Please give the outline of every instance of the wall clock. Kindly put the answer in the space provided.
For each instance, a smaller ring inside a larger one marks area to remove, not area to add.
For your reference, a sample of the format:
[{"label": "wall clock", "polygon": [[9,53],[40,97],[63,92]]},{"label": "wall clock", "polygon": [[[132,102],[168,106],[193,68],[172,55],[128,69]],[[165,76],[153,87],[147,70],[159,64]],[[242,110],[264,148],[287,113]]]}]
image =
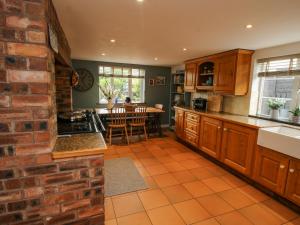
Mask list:
[{"label": "wall clock", "polygon": [[83,68],[79,69],[77,69],[76,72],[77,72],[79,76],[79,80],[77,85],[74,88],[77,90],[82,92],[91,89],[94,83],[94,77],[92,73],[88,70]]}]

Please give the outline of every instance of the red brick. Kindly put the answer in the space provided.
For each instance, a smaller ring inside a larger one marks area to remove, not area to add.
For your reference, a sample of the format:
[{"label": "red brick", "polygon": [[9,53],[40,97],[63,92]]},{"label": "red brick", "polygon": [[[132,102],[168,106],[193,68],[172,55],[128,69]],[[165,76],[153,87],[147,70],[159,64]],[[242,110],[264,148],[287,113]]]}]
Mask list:
[{"label": "red brick", "polygon": [[42,70],[47,71],[48,69],[48,67],[47,60],[43,58],[29,58],[29,69],[32,70]]},{"label": "red brick", "polygon": [[78,213],[78,217],[81,218],[83,218],[93,216],[100,214],[101,214],[105,211],[104,210],[103,206],[96,206],[82,210]]},{"label": "red brick", "polygon": [[17,146],[16,149],[16,155],[19,156],[33,155],[37,154],[37,156],[41,155],[39,154],[50,153],[52,150],[48,144],[35,144],[33,145]]},{"label": "red brick", "polygon": [[46,41],[46,37],[44,32],[36,31],[27,31],[26,34],[26,39],[28,42],[37,43],[45,43]]},{"label": "red brick", "polygon": [[75,215],[74,212],[71,212],[71,213],[55,215],[56,216],[48,217],[46,218],[47,224],[48,225],[60,224],[64,224],[69,221],[71,221],[75,219]]},{"label": "red brick", "polygon": [[42,164],[51,163],[53,161],[52,158],[52,154],[41,154],[36,156],[36,160],[37,164]]},{"label": "red brick", "polygon": [[93,167],[103,167],[104,163],[104,160],[103,156],[101,156],[95,159],[90,160],[90,165]]},{"label": "red brick", "polygon": [[26,208],[27,204],[27,202],[25,201],[20,201],[16,202],[8,203],[7,208],[9,212],[22,210]]},{"label": "red brick", "polygon": [[6,70],[0,70],[0,82],[6,82],[7,80]]},{"label": "red brick", "polygon": [[36,83],[47,83],[49,82],[50,74],[49,72],[43,71],[33,71],[7,70],[7,76],[9,81],[12,82],[17,82]]},{"label": "red brick", "polygon": [[22,134],[17,134],[1,135],[0,138],[0,144],[6,145],[7,144],[26,144],[33,143],[33,137],[32,133],[20,133]]},{"label": "red brick", "polygon": [[3,119],[12,120],[23,120],[32,119],[32,114],[31,110],[27,109],[0,109],[0,120],[5,120]]},{"label": "red brick", "polygon": [[33,20],[26,17],[12,16],[7,16],[6,19],[6,26],[11,27],[26,29],[27,28],[33,28],[38,29],[36,28],[43,29],[45,28],[45,23],[41,20]]},{"label": "red brick", "polygon": [[32,83],[30,84],[29,85],[29,89],[30,87],[31,94],[48,94],[49,92],[49,87],[47,83]]},{"label": "red brick", "polygon": [[51,117],[51,113],[50,110],[46,109],[37,109],[33,111],[33,118],[36,119],[48,119]]},{"label": "red brick", "polygon": [[26,3],[25,8],[25,13],[31,17],[33,16],[40,17],[44,16],[45,12],[45,9],[42,4],[28,3]]},{"label": "red brick", "polygon": [[36,186],[36,181],[34,177],[29,177],[21,179],[22,184],[24,188],[27,188]]},{"label": "red brick", "polygon": [[25,198],[29,198],[36,197],[42,195],[43,195],[44,192],[42,187],[32,187],[34,188],[30,188],[24,189],[24,194]]},{"label": "red brick", "polygon": [[87,181],[83,180],[79,180],[81,181],[76,181],[65,184],[63,184],[63,185],[59,187],[59,191],[63,192],[66,191],[77,190],[83,188],[87,188],[89,186]]},{"label": "red brick", "polygon": [[49,142],[50,140],[50,133],[48,132],[34,132],[34,139],[35,143],[40,143]]},{"label": "red brick", "polygon": [[49,205],[58,204],[69,202],[75,200],[75,194],[73,192],[69,192],[67,193],[60,193],[53,195],[49,195],[45,196],[45,203],[46,201]]},{"label": "red brick", "polygon": [[25,57],[8,56],[6,56],[5,59],[5,65],[6,69],[27,69],[27,61]]},{"label": "red brick", "polygon": [[25,168],[25,171],[26,175],[36,175],[49,174],[57,172],[57,166],[53,164],[49,164],[49,165],[36,166]]},{"label": "red brick", "polygon": [[34,130],[37,131],[47,131],[48,129],[48,121],[34,121]]},{"label": "red brick", "polygon": [[17,55],[22,56],[43,57],[47,57],[48,53],[48,49],[46,46],[33,44],[12,43],[7,43],[7,51],[9,55]]},{"label": "red brick", "polygon": [[12,96],[12,106],[15,107],[27,107],[44,106],[49,106],[50,101],[50,97],[47,95],[40,95],[36,96],[32,95],[33,96]]},{"label": "red brick", "polygon": [[9,122],[0,122],[0,133],[10,132],[11,130],[11,123]]},{"label": "red brick", "polygon": [[18,121],[20,122],[15,122],[15,131],[18,132],[28,132],[33,131],[33,121]]},{"label": "red brick", "polygon": [[18,192],[10,192],[0,193],[0,202],[4,202],[13,201],[19,200],[23,197],[22,196],[21,192],[17,191]]},{"label": "red brick", "polygon": [[59,205],[56,205],[52,206],[48,206],[41,208],[43,207],[40,207],[36,209],[32,210],[28,210],[27,213],[28,218],[32,218],[48,216],[55,215],[60,213],[60,210]]},{"label": "red brick", "polygon": [[10,190],[13,189],[17,189],[21,188],[21,183],[19,179],[13,179],[5,181],[5,185],[6,189]]},{"label": "red brick", "polygon": [[77,200],[71,203],[63,204],[62,207],[62,212],[64,212],[72,210],[81,208],[86,207],[88,207],[90,204],[90,199],[83,199],[81,200]]},{"label": "red brick", "polygon": [[20,221],[24,218],[23,217],[21,213],[14,213],[12,214],[8,214],[0,216],[0,224],[2,225],[2,224],[4,225],[9,224]]},{"label": "red brick", "polygon": [[41,178],[40,177],[40,182],[43,184],[56,184],[65,182],[72,181],[74,178],[73,174],[69,172],[70,173],[63,173],[55,174],[44,176]]},{"label": "red brick", "polygon": [[10,105],[10,97],[8,96],[0,96],[0,107],[9,107]]},{"label": "red brick", "polygon": [[23,31],[15,30],[6,28],[2,28],[4,29],[1,29],[3,40],[4,40],[12,42],[24,42],[25,40],[25,32]]}]

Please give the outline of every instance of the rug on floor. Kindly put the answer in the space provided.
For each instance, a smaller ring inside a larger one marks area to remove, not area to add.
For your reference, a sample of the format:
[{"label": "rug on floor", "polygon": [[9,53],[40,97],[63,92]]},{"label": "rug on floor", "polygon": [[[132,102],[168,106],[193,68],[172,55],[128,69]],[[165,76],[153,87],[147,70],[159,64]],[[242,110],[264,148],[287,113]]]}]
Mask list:
[{"label": "rug on floor", "polygon": [[117,195],[144,189],[148,189],[148,186],[138,171],[132,159],[128,158],[116,158],[118,159],[105,160],[104,165],[105,184],[105,188],[104,192],[106,197]]}]

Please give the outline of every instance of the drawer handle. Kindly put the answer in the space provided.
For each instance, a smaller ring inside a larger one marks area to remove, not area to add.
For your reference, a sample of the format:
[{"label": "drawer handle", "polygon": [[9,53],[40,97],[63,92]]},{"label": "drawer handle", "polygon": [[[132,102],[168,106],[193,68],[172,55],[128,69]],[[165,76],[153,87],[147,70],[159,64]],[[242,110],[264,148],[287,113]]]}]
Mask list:
[{"label": "drawer handle", "polygon": [[280,165],[280,169],[284,169],[286,167],[284,165]]},{"label": "drawer handle", "polygon": [[290,173],[294,173],[295,170],[294,169],[290,169],[289,171]]}]

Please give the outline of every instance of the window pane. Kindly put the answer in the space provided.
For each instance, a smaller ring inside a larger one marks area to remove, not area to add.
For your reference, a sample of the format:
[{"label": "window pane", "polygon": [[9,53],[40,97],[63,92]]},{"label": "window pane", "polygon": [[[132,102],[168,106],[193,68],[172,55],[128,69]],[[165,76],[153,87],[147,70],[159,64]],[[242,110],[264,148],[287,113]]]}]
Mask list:
[{"label": "window pane", "polygon": [[132,76],[139,76],[139,69],[132,69]]},{"label": "window pane", "polygon": [[119,95],[116,98],[118,103],[122,103],[124,102],[126,97],[129,96],[129,89],[128,78],[113,78],[113,84],[115,89],[119,91]]},{"label": "window pane", "polygon": [[123,76],[127,76],[131,75],[131,69],[129,68],[123,68]]},{"label": "window pane", "polygon": [[120,67],[114,67],[114,75],[122,75],[122,68]]},{"label": "window pane", "polygon": [[104,67],[104,74],[109,75],[113,74],[113,70],[112,67]]},{"label": "window pane", "polygon": [[[108,83],[110,83],[111,78],[107,77],[105,77],[99,76],[99,86],[103,87]],[[101,91],[99,87],[99,103],[101,104],[105,104],[107,103],[107,99],[106,98]]]},{"label": "window pane", "polygon": [[104,67],[103,66],[99,66],[99,74],[104,74]]},{"label": "window pane", "polygon": [[139,103],[140,103],[144,102],[144,79],[132,78],[132,102]]},{"label": "window pane", "polygon": [[145,70],[144,69],[140,69],[140,76],[145,76]]},{"label": "window pane", "polygon": [[292,97],[293,85],[294,78],[287,78],[289,79],[283,78],[271,78],[265,80],[263,86],[263,97],[267,97],[284,98],[290,98]]}]

